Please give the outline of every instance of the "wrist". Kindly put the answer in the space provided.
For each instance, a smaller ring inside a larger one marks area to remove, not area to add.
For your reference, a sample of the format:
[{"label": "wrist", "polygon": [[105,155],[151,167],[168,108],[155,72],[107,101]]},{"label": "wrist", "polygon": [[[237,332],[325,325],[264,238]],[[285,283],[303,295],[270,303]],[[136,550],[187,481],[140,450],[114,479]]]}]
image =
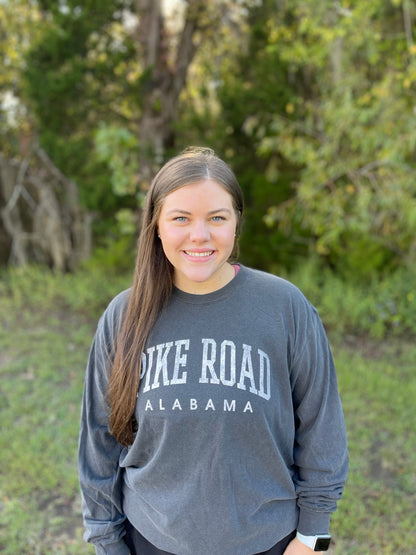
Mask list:
[{"label": "wrist", "polygon": [[331,536],[328,534],[319,534],[310,536],[310,535],[306,536],[297,531],[296,537],[300,542],[308,547],[314,551],[327,551],[329,547]]}]

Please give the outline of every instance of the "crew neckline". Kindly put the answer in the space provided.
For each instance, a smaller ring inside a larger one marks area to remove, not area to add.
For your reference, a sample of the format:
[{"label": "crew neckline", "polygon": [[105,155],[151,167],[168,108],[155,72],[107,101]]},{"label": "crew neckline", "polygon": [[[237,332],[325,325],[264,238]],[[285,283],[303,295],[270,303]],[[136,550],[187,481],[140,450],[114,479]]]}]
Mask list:
[{"label": "crew neckline", "polygon": [[238,263],[239,271],[237,271],[234,277],[224,286],[212,292],[203,294],[198,294],[188,293],[179,289],[175,285],[173,289],[172,296],[178,299],[178,300],[192,304],[206,304],[227,298],[233,293],[237,286],[238,286],[245,280],[246,270],[242,264]]}]

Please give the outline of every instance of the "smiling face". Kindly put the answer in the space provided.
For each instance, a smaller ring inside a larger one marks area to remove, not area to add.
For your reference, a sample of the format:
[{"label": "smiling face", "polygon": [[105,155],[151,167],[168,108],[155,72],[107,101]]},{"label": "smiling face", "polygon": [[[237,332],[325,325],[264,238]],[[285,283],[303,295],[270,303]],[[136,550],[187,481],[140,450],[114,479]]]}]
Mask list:
[{"label": "smiling face", "polygon": [[234,275],[234,268],[227,262],[233,250],[237,223],[237,219],[231,195],[215,181],[207,179],[202,181],[181,187],[168,194],[164,199],[158,221],[158,231],[165,255],[174,268],[174,284],[180,289],[188,293],[201,294],[212,292],[226,285]]}]

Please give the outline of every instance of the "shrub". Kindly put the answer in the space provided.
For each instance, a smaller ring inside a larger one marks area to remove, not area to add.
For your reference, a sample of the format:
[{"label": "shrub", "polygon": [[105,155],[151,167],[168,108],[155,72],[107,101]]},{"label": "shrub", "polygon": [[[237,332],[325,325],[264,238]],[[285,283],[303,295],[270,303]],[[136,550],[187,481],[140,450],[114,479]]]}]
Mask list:
[{"label": "shrub", "polygon": [[385,338],[387,334],[404,335],[416,333],[416,270],[412,268],[401,268],[386,277],[374,276],[369,276],[367,282],[351,282],[341,278],[328,268],[323,268],[317,259],[311,258],[289,275],[284,276],[298,286],[309,299],[317,308],[325,325],[335,334],[368,334],[376,338]]}]

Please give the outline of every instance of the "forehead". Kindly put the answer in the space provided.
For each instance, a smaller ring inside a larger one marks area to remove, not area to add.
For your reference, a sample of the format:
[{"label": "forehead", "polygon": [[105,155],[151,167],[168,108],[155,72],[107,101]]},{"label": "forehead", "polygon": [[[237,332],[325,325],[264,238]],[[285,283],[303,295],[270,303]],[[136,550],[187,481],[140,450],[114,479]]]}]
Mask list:
[{"label": "forehead", "polygon": [[179,208],[185,205],[190,206],[195,205],[210,206],[218,204],[225,208],[233,207],[233,199],[230,193],[226,190],[224,186],[211,179],[207,179],[200,181],[185,185],[169,193],[163,200],[163,204],[162,209],[178,207]]}]

